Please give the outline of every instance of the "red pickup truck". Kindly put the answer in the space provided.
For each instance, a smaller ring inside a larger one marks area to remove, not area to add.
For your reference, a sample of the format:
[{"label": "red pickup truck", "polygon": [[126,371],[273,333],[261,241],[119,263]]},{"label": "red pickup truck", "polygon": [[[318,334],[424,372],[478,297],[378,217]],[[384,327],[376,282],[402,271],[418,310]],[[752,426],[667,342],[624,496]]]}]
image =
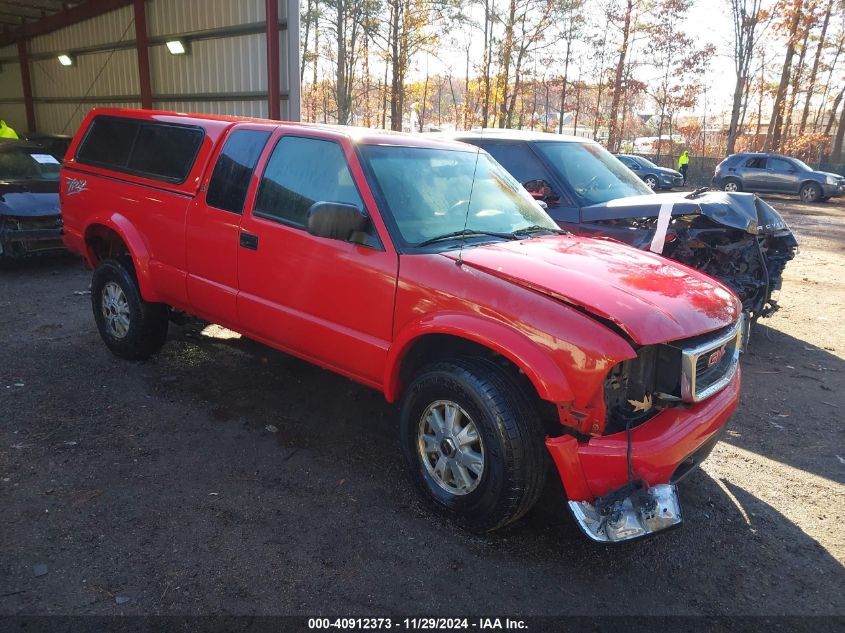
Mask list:
[{"label": "red pickup truck", "polygon": [[738,299],[716,280],[676,263],[606,239],[577,237],[560,230],[537,203],[484,150],[457,142],[359,129],[138,110],[96,109],[88,115],[72,142],[61,172],[61,200],[66,246],[83,256],[93,270],[92,305],[97,327],[111,352],[130,360],[147,358],[165,343],[170,313],[187,312],[381,390],[388,401],[401,401],[400,441],[414,481],[433,504],[473,530],[490,531],[518,519],[536,503],[552,459],[560,476],[574,517],[589,538],[622,542],[680,524],[681,514],[675,483],[707,457],[737,404],[740,378],[738,359],[744,329]]}]

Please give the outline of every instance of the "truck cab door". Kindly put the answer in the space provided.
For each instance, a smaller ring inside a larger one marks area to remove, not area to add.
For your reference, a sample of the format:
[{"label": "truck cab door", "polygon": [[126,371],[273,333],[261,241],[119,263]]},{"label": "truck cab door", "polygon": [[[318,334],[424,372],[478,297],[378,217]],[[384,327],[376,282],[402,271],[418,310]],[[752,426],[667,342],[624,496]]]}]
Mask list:
[{"label": "truck cab door", "polygon": [[[306,137],[283,131],[275,140],[274,147],[260,168],[261,178],[251,204],[243,218],[238,239],[238,313],[244,332],[273,346],[378,388],[381,384],[393,327],[393,312],[399,258],[378,218],[377,210],[352,145],[327,133],[310,131]],[[356,205],[372,218],[362,244],[314,236],[305,230],[306,211],[316,202],[336,202]]]},{"label": "truck cab door", "polygon": [[270,129],[247,125],[237,127],[230,131],[213,161],[214,168],[202,181],[199,192],[188,209],[186,225],[187,296],[193,310],[200,317],[225,325],[235,326],[238,321],[236,308],[238,239],[242,214],[248,192],[254,191],[257,180],[254,174],[255,167],[271,133]]}]

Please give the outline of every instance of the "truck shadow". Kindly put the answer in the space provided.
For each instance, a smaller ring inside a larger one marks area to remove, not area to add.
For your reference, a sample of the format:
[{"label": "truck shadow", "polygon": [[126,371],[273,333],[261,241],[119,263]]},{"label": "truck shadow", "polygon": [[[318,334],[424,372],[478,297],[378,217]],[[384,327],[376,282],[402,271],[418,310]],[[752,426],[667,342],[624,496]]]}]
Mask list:
[{"label": "truck shadow", "polygon": [[845,412],[845,361],[826,350],[758,323],[754,328],[748,350],[742,358],[743,384],[740,406],[729,424],[729,430],[723,440],[729,444],[838,483],[845,484],[845,433],[840,422]]},{"label": "truck shadow", "polygon": [[[657,594],[678,613],[787,613],[805,599],[835,614],[845,608],[843,597],[831,589],[845,580],[841,563],[788,516],[741,485],[698,470],[680,485],[685,522],[681,528],[642,541],[610,546],[595,545],[582,535],[570,515],[558,476],[551,470],[540,501],[524,519],[497,533],[478,536],[458,528],[416,496],[399,452],[396,407],[385,403],[380,393],[248,340],[196,324],[173,328],[170,341],[152,363],[151,377],[160,396],[207,405],[212,425],[245,430],[255,448],[249,472],[266,473],[249,485],[284,500],[280,512],[273,539],[296,546],[301,522],[311,525],[304,555],[333,559],[333,574],[356,574],[355,560],[375,561],[396,592],[395,608],[433,609],[449,594],[451,610],[470,614],[492,593],[502,596],[501,609],[550,608],[555,612],[578,613],[581,604],[608,614],[639,612],[641,605],[653,605]],[[810,449],[796,447],[798,432],[774,434],[765,416],[753,410],[760,405],[752,391],[763,389],[768,374],[754,375],[755,368],[770,368],[785,346],[803,346],[802,341],[757,342],[745,387],[743,407],[732,422],[728,443],[836,481],[835,467],[801,454]],[[236,467],[221,463],[221,480]],[[797,515],[810,510],[799,501],[794,507]],[[714,473],[732,465],[718,463]]]}]

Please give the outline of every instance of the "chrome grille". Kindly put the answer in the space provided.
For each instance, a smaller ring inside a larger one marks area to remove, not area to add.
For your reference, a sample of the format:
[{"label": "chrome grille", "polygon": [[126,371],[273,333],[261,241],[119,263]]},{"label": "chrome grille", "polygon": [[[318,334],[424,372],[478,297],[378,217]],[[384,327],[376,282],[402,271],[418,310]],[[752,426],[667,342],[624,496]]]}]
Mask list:
[{"label": "chrome grille", "polygon": [[725,387],[736,374],[742,342],[744,315],[734,325],[718,333],[708,340],[700,341],[694,346],[681,349],[682,358],[681,399],[688,402],[697,402],[707,399]]}]

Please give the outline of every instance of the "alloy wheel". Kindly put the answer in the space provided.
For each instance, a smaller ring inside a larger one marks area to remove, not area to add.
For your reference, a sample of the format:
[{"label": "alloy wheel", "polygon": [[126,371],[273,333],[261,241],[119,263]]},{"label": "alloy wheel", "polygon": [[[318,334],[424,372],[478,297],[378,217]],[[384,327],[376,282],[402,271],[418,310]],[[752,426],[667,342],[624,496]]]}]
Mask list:
[{"label": "alloy wheel", "polygon": [[110,281],[104,285],[101,295],[101,308],[107,330],[109,334],[115,338],[120,339],[124,338],[128,333],[130,325],[130,310],[128,301],[122,288],[116,282]]},{"label": "alloy wheel", "polygon": [[466,495],[476,489],[480,482],[484,471],[485,459],[483,443],[477,428],[469,414],[457,403],[447,400],[439,400],[426,407],[419,421],[417,442],[419,455],[428,473],[441,488],[454,495]]}]

